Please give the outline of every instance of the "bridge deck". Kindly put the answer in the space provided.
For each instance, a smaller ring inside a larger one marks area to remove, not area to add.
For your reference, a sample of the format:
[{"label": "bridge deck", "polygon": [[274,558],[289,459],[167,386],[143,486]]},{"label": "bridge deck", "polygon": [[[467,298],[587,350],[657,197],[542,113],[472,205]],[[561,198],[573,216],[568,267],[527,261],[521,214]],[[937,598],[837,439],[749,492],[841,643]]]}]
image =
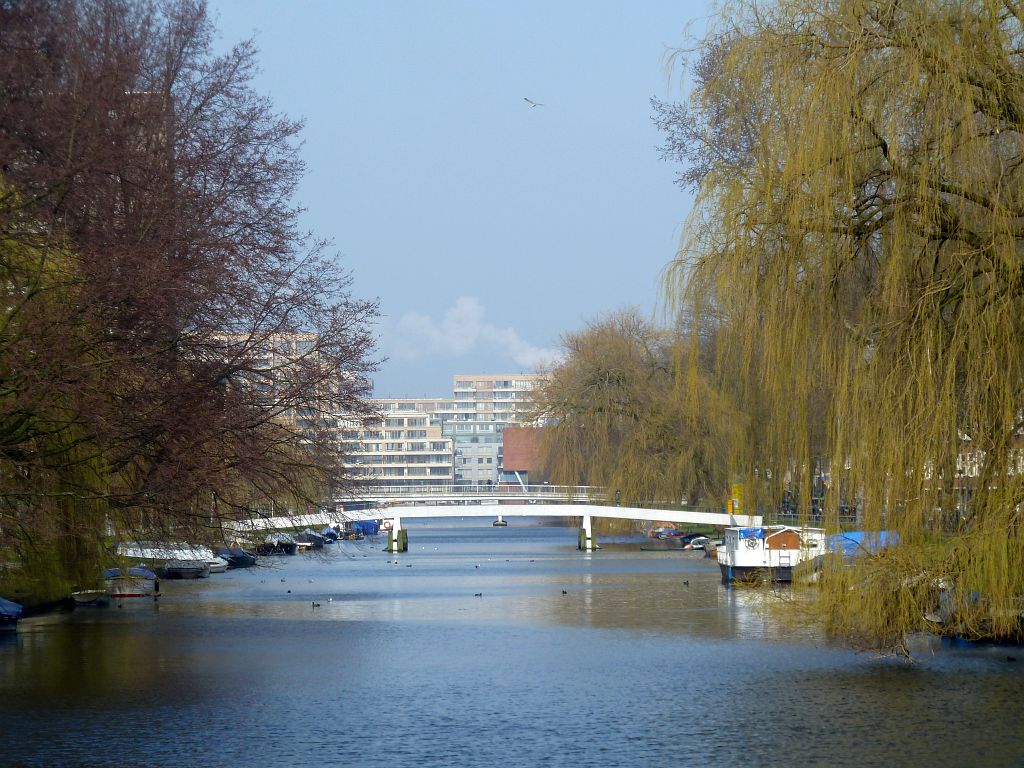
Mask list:
[{"label": "bridge deck", "polygon": [[762,516],[702,512],[687,510],[666,510],[632,507],[621,507],[590,504],[500,504],[496,500],[475,504],[443,505],[421,504],[409,505],[399,504],[380,509],[354,510],[343,513],[344,517],[351,520],[366,520],[386,518],[408,519],[431,518],[496,517],[500,514],[503,518],[544,516],[563,517],[581,517],[585,516],[648,521],[713,525],[718,526],[757,526],[762,524]]}]

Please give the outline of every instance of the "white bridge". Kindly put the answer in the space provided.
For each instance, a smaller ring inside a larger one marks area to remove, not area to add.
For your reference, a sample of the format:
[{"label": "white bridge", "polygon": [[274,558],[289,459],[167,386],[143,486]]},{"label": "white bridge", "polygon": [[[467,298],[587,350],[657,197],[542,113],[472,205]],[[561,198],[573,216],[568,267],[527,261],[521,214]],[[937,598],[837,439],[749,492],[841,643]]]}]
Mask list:
[{"label": "white bridge", "polygon": [[339,500],[335,505],[340,508],[356,503],[368,505],[365,509],[344,509],[335,514],[348,521],[383,519],[389,530],[389,551],[406,551],[407,533],[403,527],[403,520],[426,518],[492,517],[499,524],[509,517],[581,517],[580,550],[591,551],[595,546],[592,524],[594,517],[719,526],[760,526],[763,518],[758,515],[738,515],[682,509],[665,509],[655,505],[648,507],[632,507],[609,504],[605,489],[584,486],[510,485],[494,486],[376,487],[361,489],[358,498]]},{"label": "white bridge", "polygon": [[517,485],[493,486],[362,487],[357,495],[335,501],[335,511],[291,516],[260,518],[236,522],[233,527],[241,532],[287,530],[369,520],[381,520],[389,536],[388,551],[406,551],[408,533],[403,527],[403,519],[489,517],[500,524],[510,517],[580,517],[579,544],[580,550],[591,551],[596,545],[593,534],[593,518],[600,517],[648,522],[654,521],[678,524],[699,524],[715,526],[762,526],[762,516],[708,512],[689,509],[666,509],[656,503],[642,507],[620,506],[613,500],[610,504],[605,489],[585,486]]}]

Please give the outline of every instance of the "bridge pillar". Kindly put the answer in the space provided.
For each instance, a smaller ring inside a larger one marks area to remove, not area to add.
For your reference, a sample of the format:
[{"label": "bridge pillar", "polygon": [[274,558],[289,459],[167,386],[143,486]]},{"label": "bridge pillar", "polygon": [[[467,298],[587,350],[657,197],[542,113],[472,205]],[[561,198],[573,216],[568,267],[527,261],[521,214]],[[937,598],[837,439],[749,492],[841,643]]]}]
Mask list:
[{"label": "bridge pillar", "polygon": [[580,529],[579,530],[578,549],[586,552],[590,552],[597,548],[593,535],[592,519],[590,515],[583,515]]},{"label": "bridge pillar", "polygon": [[398,516],[393,519],[392,527],[388,534],[388,541],[386,551],[391,553],[408,552],[408,541],[407,530],[401,527],[401,520]]}]

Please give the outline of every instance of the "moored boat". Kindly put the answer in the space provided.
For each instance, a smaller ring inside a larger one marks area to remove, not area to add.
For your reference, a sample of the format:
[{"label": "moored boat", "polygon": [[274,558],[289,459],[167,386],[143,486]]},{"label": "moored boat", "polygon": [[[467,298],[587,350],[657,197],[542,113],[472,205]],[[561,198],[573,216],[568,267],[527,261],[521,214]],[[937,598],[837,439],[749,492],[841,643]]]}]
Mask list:
[{"label": "moored boat", "polygon": [[256,556],[239,546],[233,544],[233,546],[221,548],[217,553],[218,557],[222,558],[227,561],[227,568],[242,568],[256,566]]},{"label": "moored boat", "polygon": [[106,590],[110,597],[120,605],[126,600],[156,599],[159,595],[159,580],[155,572],[148,568],[137,566],[126,568],[115,568],[107,569],[104,573],[104,583]]},{"label": "moored boat", "polygon": [[315,549],[323,548],[325,541],[324,537],[320,534],[308,528],[294,536],[295,541],[297,545],[309,547]]},{"label": "moored boat", "polygon": [[23,610],[22,606],[15,602],[0,597],[0,632],[16,630],[17,624],[21,617]]},{"label": "moored boat", "polygon": [[268,535],[263,543],[257,546],[257,554],[264,555],[292,555],[296,554],[297,548],[297,543],[290,535],[283,533],[274,533]]},{"label": "moored boat", "polygon": [[204,559],[198,560],[194,559],[186,560],[174,559],[166,561],[163,567],[163,577],[170,579],[190,579],[205,578],[210,575],[210,569],[208,560]]},{"label": "moored boat", "polygon": [[226,570],[228,564],[217,561],[210,547],[182,543],[142,542],[123,542],[117,546],[117,556],[151,568],[165,577],[173,579],[188,578],[199,578],[209,576],[212,563],[220,570]]},{"label": "moored boat", "polygon": [[799,564],[808,562],[825,554],[825,531],[820,528],[800,528],[782,525],[751,527],[726,527],[722,545],[717,548],[717,558],[724,582],[746,581],[764,581],[789,582],[793,580],[794,570]]}]

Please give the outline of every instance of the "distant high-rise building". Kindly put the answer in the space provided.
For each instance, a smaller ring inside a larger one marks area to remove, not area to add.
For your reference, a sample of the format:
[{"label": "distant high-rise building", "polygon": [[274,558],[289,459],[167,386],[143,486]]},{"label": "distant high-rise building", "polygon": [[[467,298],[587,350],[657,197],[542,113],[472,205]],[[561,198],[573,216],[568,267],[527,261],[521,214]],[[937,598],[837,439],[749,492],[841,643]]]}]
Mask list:
[{"label": "distant high-rise building", "polygon": [[503,431],[506,425],[523,423],[527,420],[532,403],[532,391],[541,379],[540,374],[489,374],[455,375],[453,388],[455,409],[450,418],[444,421],[444,433],[455,440],[455,479],[457,483],[473,485],[496,484],[499,480],[503,462]]},{"label": "distant high-rise building", "polygon": [[343,428],[342,445],[346,467],[357,477],[369,483],[395,486],[460,484],[469,485],[496,485],[500,477],[503,455],[503,430],[506,425],[525,423],[532,403],[531,392],[540,379],[539,374],[479,374],[454,376],[453,398],[388,398],[371,401],[380,417],[346,421]]}]

